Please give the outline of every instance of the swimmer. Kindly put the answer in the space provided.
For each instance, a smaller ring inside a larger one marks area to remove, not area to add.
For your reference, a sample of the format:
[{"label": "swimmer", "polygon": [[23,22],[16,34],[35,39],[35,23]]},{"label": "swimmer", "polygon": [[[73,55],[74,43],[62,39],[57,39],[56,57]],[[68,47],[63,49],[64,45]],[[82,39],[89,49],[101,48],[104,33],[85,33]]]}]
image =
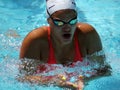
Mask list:
[{"label": "swimmer", "polygon": [[[105,64],[105,56],[104,51],[101,55],[94,54],[103,51],[102,44],[99,36],[97,32],[93,26],[89,24],[80,22],[78,22],[78,13],[76,8],[76,4],[74,0],[46,0],[46,5],[47,19],[49,26],[42,26],[36,29],[31,31],[24,39],[20,50],[20,58],[23,63],[26,58],[32,60],[32,64],[31,64],[27,66],[30,67],[30,65],[34,65],[35,68],[29,68],[29,70],[25,68],[27,64],[26,63],[23,69],[28,73],[25,75],[33,75],[29,77],[31,78],[34,77],[34,73],[39,69],[39,71],[44,71],[46,67],[42,67],[42,69],[36,68],[40,65],[41,62],[49,64],[58,64],[67,65],[74,62],[80,61],[80,62],[84,61],[85,56],[86,57],[91,61],[96,60],[94,61],[100,63],[100,65],[104,66]],[[72,83],[73,85],[71,86],[76,87],[81,83],[77,83],[77,85],[71,82],[68,84]],[[31,71],[32,71],[32,73],[28,72]],[[65,79],[64,77],[61,79]],[[52,77],[51,81],[53,79]]]}]

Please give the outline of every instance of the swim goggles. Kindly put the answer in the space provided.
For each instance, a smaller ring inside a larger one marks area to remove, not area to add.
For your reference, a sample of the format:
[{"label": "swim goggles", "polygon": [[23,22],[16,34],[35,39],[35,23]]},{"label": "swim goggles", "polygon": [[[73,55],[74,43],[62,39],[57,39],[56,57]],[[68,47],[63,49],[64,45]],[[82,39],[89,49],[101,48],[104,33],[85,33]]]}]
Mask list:
[{"label": "swim goggles", "polygon": [[57,19],[53,19],[51,16],[51,18],[53,22],[56,26],[62,26],[66,24],[75,25],[77,22],[77,17],[76,17],[72,19],[67,22]]}]

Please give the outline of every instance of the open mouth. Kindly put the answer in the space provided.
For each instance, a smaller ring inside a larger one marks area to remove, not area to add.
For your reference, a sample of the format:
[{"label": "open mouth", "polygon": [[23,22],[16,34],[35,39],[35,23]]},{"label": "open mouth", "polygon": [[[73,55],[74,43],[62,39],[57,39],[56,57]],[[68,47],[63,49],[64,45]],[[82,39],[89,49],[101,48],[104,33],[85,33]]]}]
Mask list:
[{"label": "open mouth", "polygon": [[63,34],[63,38],[66,39],[70,39],[71,35],[72,34]]}]

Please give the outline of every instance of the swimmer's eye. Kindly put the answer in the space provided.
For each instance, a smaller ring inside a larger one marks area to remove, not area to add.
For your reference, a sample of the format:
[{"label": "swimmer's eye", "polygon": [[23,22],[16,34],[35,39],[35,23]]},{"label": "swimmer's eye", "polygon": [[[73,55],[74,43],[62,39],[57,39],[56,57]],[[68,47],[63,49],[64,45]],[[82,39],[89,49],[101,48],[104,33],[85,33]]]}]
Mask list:
[{"label": "swimmer's eye", "polygon": [[69,21],[69,24],[72,25],[76,24],[77,23],[77,19],[72,19],[74,20]]},{"label": "swimmer's eye", "polygon": [[60,26],[64,25],[64,22],[57,20],[55,20],[53,21],[55,25]]}]

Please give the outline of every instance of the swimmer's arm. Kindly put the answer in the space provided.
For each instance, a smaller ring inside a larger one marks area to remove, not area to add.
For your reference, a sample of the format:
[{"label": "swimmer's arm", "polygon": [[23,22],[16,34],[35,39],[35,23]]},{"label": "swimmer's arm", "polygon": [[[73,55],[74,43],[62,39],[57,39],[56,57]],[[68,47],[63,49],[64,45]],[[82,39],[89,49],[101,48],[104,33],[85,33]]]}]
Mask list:
[{"label": "swimmer's arm", "polygon": [[[88,56],[87,57],[89,61],[90,59],[90,61],[98,63],[101,67],[97,70],[96,70],[99,74],[103,73],[104,74],[110,71],[111,68],[109,64],[106,63],[106,60],[105,53],[104,53],[101,41],[99,34],[97,33],[94,27],[88,24],[82,23],[78,23],[78,27],[80,31],[81,29],[82,34],[83,32],[85,36],[85,40],[83,40],[87,42],[85,42],[86,46],[86,52]],[[101,72],[101,70],[104,70],[104,72]]]},{"label": "swimmer's arm", "polygon": [[79,90],[83,90],[80,88],[84,88],[82,87],[84,86],[82,81],[79,80],[77,83],[73,83],[68,81],[65,81],[58,76],[59,75],[51,76],[37,76],[27,75],[29,76],[20,77],[16,79],[21,82],[25,82],[33,84],[43,85],[47,86],[52,84],[53,85],[64,88],[71,88],[73,90],[77,90],[75,89]]},{"label": "swimmer's arm", "polygon": [[[43,76],[31,75],[27,75],[22,77],[17,78],[18,81],[23,82],[27,82],[33,84],[44,85],[48,85],[49,83],[53,83],[52,80],[53,82],[53,77],[49,77],[45,76],[47,77]],[[54,80],[56,78],[54,75]]]},{"label": "swimmer's arm", "polygon": [[94,63],[95,61],[96,65],[97,63],[99,67],[94,69],[93,69],[96,73],[95,74],[90,76],[91,77],[85,77],[85,81],[87,81],[99,78],[105,76],[110,76],[112,72],[111,71],[112,69],[110,65],[106,62],[106,58],[104,52],[102,51],[98,51],[100,52],[95,53],[90,56],[88,56],[88,60],[92,61]]},{"label": "swimmer's arm", "polygon": [[98,64],[98,68],[94,70],[98,71],[97,72],[97,74],[101,75],[102,73],[103,75],[107,74],[107,75],[111,73],[111,69],[112,69],[110,65],[111,64],[108,64],[107,60],[106,62],[106,57],[103,50],[96,52],[95,53],[90,55],[89,57],[88,55],[88,60],[89,60],[94,63]]}]

